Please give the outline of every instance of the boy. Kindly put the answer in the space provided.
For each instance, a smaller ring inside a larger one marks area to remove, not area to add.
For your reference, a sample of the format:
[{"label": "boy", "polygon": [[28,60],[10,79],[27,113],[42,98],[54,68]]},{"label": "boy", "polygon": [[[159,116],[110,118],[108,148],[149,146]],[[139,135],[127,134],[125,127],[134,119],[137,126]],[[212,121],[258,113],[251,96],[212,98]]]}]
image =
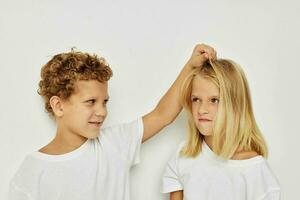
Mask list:
[{"label": "boy", "polygon": [[9,194],[9,200],[53,200],[57,199],[66,200],[86,199],[91,200],[95,199],[110,200],[129,200],[129,176],[130,168],[139,162],[140,144],[153,136],[173,121],[181,110],[179,102],[179,88],[184,79],[193,67],[200,66],[208,59],[215,59],[216,55],[214,50],[210,47],[202,44],[196,46],[191,57],[172,86],[162,98],[153,111],[132,122],[111,127],[100,130],[107,114],[106,104],[109,98],[107,84],[113,73],[103,58],[98,58],[85,53],[70,51],[72,52],[55,55],[41,70],[41,80],[39,84],[39,94],[44,97],[46,110],[55,118],[57,125],[56,136],[49,144],[39,150],[27,156],[20,168],[11,182]]}]

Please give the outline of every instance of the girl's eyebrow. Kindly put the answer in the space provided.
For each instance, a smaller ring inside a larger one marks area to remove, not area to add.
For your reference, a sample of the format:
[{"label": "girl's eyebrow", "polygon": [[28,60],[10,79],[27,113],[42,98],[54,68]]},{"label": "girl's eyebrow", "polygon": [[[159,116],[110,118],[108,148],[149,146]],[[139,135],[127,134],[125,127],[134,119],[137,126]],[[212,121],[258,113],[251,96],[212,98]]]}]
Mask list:
[{"label": "girl's eyebrow", "polygon": [[200,98],[196,95],[191,94],[193,95],[191,95],[192,99],[194,97]]},{"label": "girl's eyebrow", "polygon": [[[210,98],[219,98],[219,95],[212,95],[210,96],[208,97]],[[201,98],[199,96],[192,94],[191,97]]]}]

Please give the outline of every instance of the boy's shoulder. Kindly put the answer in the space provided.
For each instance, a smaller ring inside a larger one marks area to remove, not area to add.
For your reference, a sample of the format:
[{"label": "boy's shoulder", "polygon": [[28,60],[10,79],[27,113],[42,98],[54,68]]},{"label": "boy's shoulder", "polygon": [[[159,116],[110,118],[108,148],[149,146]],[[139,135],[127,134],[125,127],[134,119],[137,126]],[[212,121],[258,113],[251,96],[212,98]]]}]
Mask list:
[{"label": "boy's shoulder", "polygon": [[46,166],[46,162],[35,157],[35,152],[33,152],[25,157],[16,173],[11,181],[13,184],[24,187],[28,186],[29,188],[32,183],[33,183],[35,179],[37,179],[44,170]]},{"label": "boy's shoulder", "polygon": [[44,167],[46,163],[42,160],[37,158],[36,155],[39,152],[35,151],[37,152],[33,152],[27,155],[22,162],[20,166],[19,171],[21,170],[24,171],[37,171],[37,169],[42,168]]},{"label": "boy's shoulder", "polygon": [[143,121],[141,117],[131,121],[112,125],[107,126],[102,128],[100,131],[98,138],[100,141],[100,143],[107,141],[109,141],[109,143],[116,144],[128,144],[133,140],[138,139],[138,140],[142,138],[143,134],[143,129],[144,129],[143,125]]},{"label": "boy's shoulder", "polygon": [[134,119],[129,121],[118,123],[113,124],[102,128],[101,129],[100,133],[103,132],[103,133],[116,132],[120,133],[120,132],[133,130],[137,128],[143,128],[143,121],[142,117],[138,117]]}]

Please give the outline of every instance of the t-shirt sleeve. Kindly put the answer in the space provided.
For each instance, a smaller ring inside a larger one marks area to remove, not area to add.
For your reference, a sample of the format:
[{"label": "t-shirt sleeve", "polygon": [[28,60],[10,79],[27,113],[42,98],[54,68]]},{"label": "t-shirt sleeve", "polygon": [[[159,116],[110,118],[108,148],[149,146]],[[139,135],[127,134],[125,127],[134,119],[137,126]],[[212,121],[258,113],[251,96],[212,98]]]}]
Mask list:
[{"label": "t-shirt sleeve", "polygon": [[280,190],[281,192],[280,186],[278,181],[274,175],[267,161],[266,161],[257,167],[250,170],[248,171],[252,173],[248,173],[249,178],[248,178],[250,181],[250,177],[254,177],[251,180],[253,188],[253,190],[258,192],[260,195],[257,196],[256,200],[280,200]]},{"label": "t-shirt sleeve", "polygon": [[11,200],[32,200],[28,194],[20,189],[13,183],[11,183],[9,188],[8,195],[8,199]]},{"label": "t-shirt sleeve", "polygon": [[178,164],[179,152],[178,150],[175,155],[172,156],[170,160],[169,160],[165,169],[165,171],[162,178],[162,183],[161,192],[164,193],[168,193],[176,191],[183,190],[183,186],[180,180],[179,168]]},{"label": "t-shirt sleeve", "polygon": [[132,166],[138,164],[140,160],[140,150],[142,142],[143,132],[143,122],[141,117],[131,122],[105,128],[101,130],[105,137],[109,139],[111,145],[115,146],[120,155],[128,161],[131,167]]},{"label": "t-shirt sleeve", "polygon": [[281,194],[279,189],[275,189],[271,191],[270,191],[265,194],[260,198],[257,200],[280,200],[281,198]]}]

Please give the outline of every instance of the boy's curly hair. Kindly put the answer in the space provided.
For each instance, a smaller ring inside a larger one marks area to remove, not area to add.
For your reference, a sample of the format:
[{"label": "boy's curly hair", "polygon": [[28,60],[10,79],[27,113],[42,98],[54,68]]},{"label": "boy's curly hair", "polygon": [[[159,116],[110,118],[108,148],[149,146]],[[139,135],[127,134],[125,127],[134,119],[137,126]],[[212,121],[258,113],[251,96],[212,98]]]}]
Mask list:
[{"label": "boy's curly hair", "polygon": [[74,91],[74,85],[76,81],[83,80],[97,80],[100,82],[105,82],[109,80],[113,74],[112,71],[106,62],[104,58],[98,58],[97,55],[91,55],[87,53],[72,50],[71,52],[58,54],[56,55],[42,67],[41,72],[41,79],[39,85],[38,94],[44,98],[45,102],[45,109],[49,114],[54,115],[53,111],[50,105],[50,98],[53,96],[57,96],[63,99],[69,98]]}]

